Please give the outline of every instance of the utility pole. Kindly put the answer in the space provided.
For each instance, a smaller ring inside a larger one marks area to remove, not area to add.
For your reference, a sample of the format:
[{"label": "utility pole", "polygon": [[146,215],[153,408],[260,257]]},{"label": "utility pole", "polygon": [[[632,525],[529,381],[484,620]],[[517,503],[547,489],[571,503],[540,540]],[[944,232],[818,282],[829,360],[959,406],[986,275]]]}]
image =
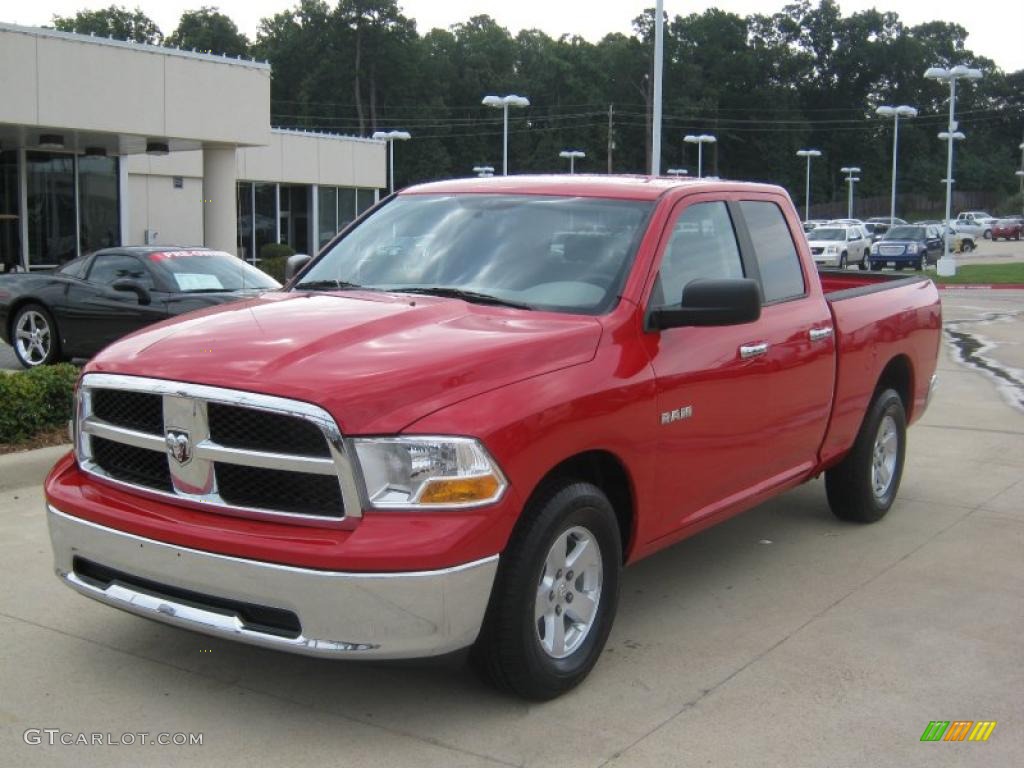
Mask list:
[{"label": "utility pole", "polygon": [[613,173],[613,152],[614,148],[613,131],[613,104],[610,104],[608,110],[608,136],[607,159],[607,172],[609,175]]}]

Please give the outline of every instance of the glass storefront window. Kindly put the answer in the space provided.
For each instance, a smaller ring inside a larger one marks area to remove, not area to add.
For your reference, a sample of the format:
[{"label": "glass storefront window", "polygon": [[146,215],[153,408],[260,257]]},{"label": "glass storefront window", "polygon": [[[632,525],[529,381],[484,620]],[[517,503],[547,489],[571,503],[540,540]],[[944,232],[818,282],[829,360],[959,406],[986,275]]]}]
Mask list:
[{"label": "glass storefront window", "polygon": [[34,266],[63,264],[77,256],[75,196],[74,157],[70,155],[27,152],[26,156],[27,166],[27,196],[28,242],[29,264]]},{"label": "glass storefront window", "polygon": [[79,236],[81,256],[103,248],[112,247],[120,244],[120,231],[118,165],[116,158],[86,156],[78,159]]},{"label": "glass storefront window", "polygon": [[356,190],[352,188],[339,188],[338,193],[338,226],[339,230],[354,220],[356,213]]},{"label": "glass storefront window", "polygon": [[237,254],[241,259],[252,262],[255,257],[253,250],[253,186],[251,182],[238,182],[236,195],[237,203]]},{"label": "glass storefront window", "polygon": [[375,190],[371,189],[357,189],[357,215],[360,215],[374,204],[375,194]]},{"label": "glass storefront window", "polygon": [[298,253],[309,253],[309,207],[310,187],[303,185],[281,185],[280,192],[281,242],[289,245]]},{"label": "glass storefront window", "polygon": [[0,152],[0,273],[12,271],[20,266],[21,261],[19,204],[18,153],[13,151]]},{"label": "glass storefront window", "polygon": [[277,242],[277,215],[276,184],[255,184],[255,212],[254,217],[255,247],[254,258],[259,258],[262,247],[267,244]]},{"label": "glass storefront window", "polygon": [[334,187],[319,187],[318,192],[318,249],[328,242],[338,232],[338,190]]}]

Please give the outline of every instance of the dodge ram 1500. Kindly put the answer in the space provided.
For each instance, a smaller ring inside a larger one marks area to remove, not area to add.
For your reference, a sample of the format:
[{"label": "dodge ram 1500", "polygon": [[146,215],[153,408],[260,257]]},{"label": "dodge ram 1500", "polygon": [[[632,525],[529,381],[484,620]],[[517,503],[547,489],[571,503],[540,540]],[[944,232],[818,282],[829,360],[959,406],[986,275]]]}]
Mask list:
[{"label": "dodge ram 1500", "polygon": [[564,176],[459,180],[418,185],[386,199],[339,235],[279,291],[161,323],[115,342],[86,365],[77,389],[74,451],[55,465],[44,488],[57,575],[87,597],[158,621],[270,648],[332,658],[387,659],[439,655],[466,648],[487,679],[528,698],[551,698],[581,682],[599,658],[616,613],[622,567],[824,473],[828,504],[839,519],[866,523],[880,520],[893,505],[903,472],[907,426],[923,414],[933,387],[942,318],[936,287],[926,278],[816,270],[789,195],[779,187],[713,180]]}]

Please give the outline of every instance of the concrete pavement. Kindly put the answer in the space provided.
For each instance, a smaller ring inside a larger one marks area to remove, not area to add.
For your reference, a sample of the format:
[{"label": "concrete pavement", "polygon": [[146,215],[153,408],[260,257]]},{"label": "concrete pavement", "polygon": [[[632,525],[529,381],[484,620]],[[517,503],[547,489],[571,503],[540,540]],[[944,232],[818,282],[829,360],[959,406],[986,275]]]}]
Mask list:
[{"label": "concrete pavement", "polygon": [[[957,362],[956,348],[946,343],[940,364],[941,384],[929,413],[910,432],[910,451],[899,499],[885,521],[869,527],[840,523],[829,514],[819,480],[644,561],[626,572],[619,615],[604,656],[584,686],[553,703],[529,704],[494,693],[458,664],[359,665],[300,658],[223,642],[148,622],[85,600],[63,587],[53,577],[39,486],[0,486],[0,742],[0,763],[21,766],[139,765],[526,766],[1012,766],[1024,764],[1024,669],[1020,639],[1024,632],[1024,412],[1011,406],[997,375]],[[987,336],[986,356],[1012,369],[1024,335],[1024,296],[957,291],[944,296],[946,318],[958,329]],[[27,728],[56,729],[69,733],[202,732],[203,746],[56,746],[24,744]],[[999,722],[987,743],[920,743],[921,734],[931,720],[994,720]]]}]

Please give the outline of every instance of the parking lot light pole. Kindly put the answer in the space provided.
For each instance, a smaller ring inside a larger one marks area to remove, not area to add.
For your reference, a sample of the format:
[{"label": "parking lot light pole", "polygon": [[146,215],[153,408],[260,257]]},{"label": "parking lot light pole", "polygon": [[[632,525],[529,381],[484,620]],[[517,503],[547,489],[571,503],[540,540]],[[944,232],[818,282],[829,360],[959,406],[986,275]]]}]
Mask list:
[{"label": "parking lot light pole", "polygon": [[801,149],[796,152],[797,156],[806,158],[805,204],[805,224],[809,219],[810,187],[810,177],[811,159],[815,157],[820,157],[822,153],[816,149]]},{"label": "parking lot light pole", "polygon": [[849,186],[848,195],[848,214],[847,218],[853,219],[853,191],[854,185],[861,178],[854,176],[862,170],[858,167],[844,167],[839,170],[847,175],[846,182]]},{"label": "parking lot light pole", "polygon": [[717,139],[714,135],[702,134],[700,135],[688,135],[684,136],[684,142],[689,143],[694,143],[698,145],[698,178],[702,178],[702,148],[705,143],[715,143]]},{"label": "parking lot light pole", "polygon": [[[1022,209],[1022,213],[1024,213],[1024,170],[1015,171],[1015,175],[1019,178],[1020,182],[1020,192]],[[1024,144],[1021,145],[1024,147]]]},{"label": "parking lot light pole", "polygon": [[894,121],[893,152],[891,190],[890,227],[893,223],[892,221],[895,217],[896,193],[897,167],[898,137],[898,126],[900,117],[909,118],[917,117],[918,112],[916,108],[905,105],[895,106],[881,106],[876,109],[876,114],[883,117],[892,117]]},{"label": "parking lot light pole", "polygon": [[397,140],[409,140],[411,136],[410,132],[396,130],[390,131],[377,131],[372,134],[372,139],[382,140],[387,142],[389,149],[389,193],[394,193],[394,142]]},{"label": "parking lot light pole", "polygon": [[528,98],[512,94],[504,96],[488,95],[482,101],[483,105],[502,109],[504,118],[503,123],[503,175],[508,175],[508,118],[510,106],[519,107],[526,107],[530,106],[530,102]]},{"label": "parking lot light pole", "polygon": [[[951,201],[953,174],[952,170],[953,160],[953,146],[955,141],[964,138],[963,134],[957,131],[958,125],[955,119],[956,83],[957,79],[976,80],[982,77],[981,71],[961,65],[957,65],[949,69],[938,67],[931,67],[923,73],[925,78],[948,82],[950,86],[950,96],[948,130],[938,135],[948,142],[947,156],[946,197],[945,217],[947,222],[951,219]],[[941,276],[952,276],[956,274],[956,262],[950,251],[950,236],[947,231],[944,241],[943,256],[937,264],[937,274]]]},{"label": "parking lot light pole", "polygon": [[568,159],[570,163],[570,175],[574,174],[574,163],[576,159],[582,159],[586,157],[585,152],[578,150],[563,150],[558,154],[562,158]]}]

